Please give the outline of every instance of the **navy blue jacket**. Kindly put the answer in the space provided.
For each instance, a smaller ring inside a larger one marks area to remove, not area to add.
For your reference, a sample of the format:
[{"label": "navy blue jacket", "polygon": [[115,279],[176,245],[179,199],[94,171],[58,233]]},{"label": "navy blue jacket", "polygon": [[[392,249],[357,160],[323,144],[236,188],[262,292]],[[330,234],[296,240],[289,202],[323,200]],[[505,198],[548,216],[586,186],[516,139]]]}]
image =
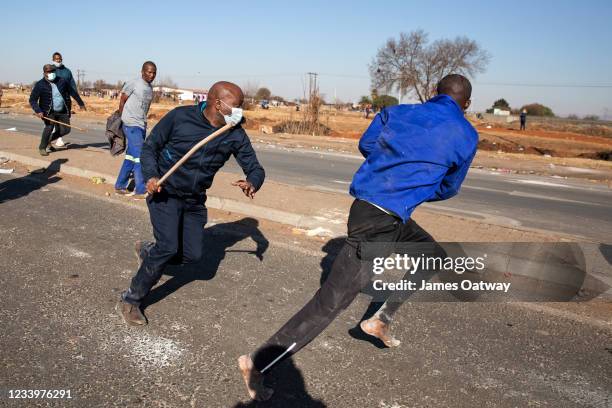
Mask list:
[{"label": "navy blue jacket", "polygon": [[[217,172],[233,154],[246,175],[246,179],[258,190],[263,183],[265,176],[264,170],[258,161],[256,154],[244,129],[239,124],[225,134],[214,139],[197,151],[169,177],[162,188],[171,194],[182,196],[201,196],[210,187]],[[159,178],[166,172],[197,143],[217,130],[202,114],[205,102],[201,104],[178,107],[167,113],[153,129],[145,141],[141,153],[140,161],[145,182],[153,177]]]},{"label": "navy blue jacket", "polygon": [[422,104],[410,105],[398,105],[384,109],[374,119],[359,142],[359,149],[366,159],[354,176],[350,189],[351,195],[381,207],[399,216],[406,223],[415,209],[421,202],[444,200],[456,195],[467,173],[477,148],[478,140],[478,133],[465,118],[463,112],[454,99],[447,95],[439,95]]},{"label": "navy blue jacket", "polygon": [[[52,100],[52,88],[50,83],[47,79],[43,78],[37,82],[32,90],[29,100],[31,106],[35,113],[39,113],[42,112],[46,114],[51,113],[53,105]],[[53,82],[57,87],[64,100],[69,115],[71,108],[71,102],[70,95],[74,98],[81,107],[85,105],[76,90],[72,88],[68,82],[60,77],[57,77]]]}]

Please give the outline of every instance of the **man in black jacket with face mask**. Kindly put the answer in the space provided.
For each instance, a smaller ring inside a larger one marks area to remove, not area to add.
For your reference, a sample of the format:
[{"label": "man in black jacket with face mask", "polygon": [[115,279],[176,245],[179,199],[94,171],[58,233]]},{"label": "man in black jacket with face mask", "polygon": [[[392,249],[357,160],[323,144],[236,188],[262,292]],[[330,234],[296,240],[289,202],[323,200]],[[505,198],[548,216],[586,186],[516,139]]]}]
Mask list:
[{"label": "man in black jacket with face mask", "polygon": [[48,156],[47,148],[51,151],[55,150],[50,144],[51,141],[70,133],[70,127],[63,125],[54,123],[48,120],[44,119],[45,117],[68,125],[70,124],[71,96],[76,100],[82,110],[85,107],[84,103],[76,91],[72,88],[68,82],[61,78],[57,77],[55,72],[56,68],[53,64],[46,64],[43,68],[44,77],[36,83],[30,95],[29,102],[36,115],[43,120],[45,126],[43,130],[39,147],[39,153],[43,156]]},{"label": "man in black jacket with face mask", "polygon": [[[229,82],[216,82],[209,91],[207,102],[175,108],[163,117],[144,142],[141,154],[141,165],[147,191],[150,196],[147,200],[155,241],[154,243],[142,242],[137,243],[136,250],[141,264],[128,289],[123,295],[116,308],[121,317],[130,325],[143,325],[148,322],[140,309],[140,303],[160,278],[166,265],[173,259],[180,258],[181,263],[195,263],[202,257],[204,231],[207,215],[205,204],[207,189],[211,186],[214,176],[232,154],[245,173],[247,180],[239,180],[231,184],[241,188],[248,197],[252,198],[264,182],[265,173],[258,161],[247,134],[241,126],[243,94],[238,86]],[[231,122],[237,124],[226,133],[212,140],[194,154],[170,176],[161,188],[157,184],[160,178],[197,143],[224,125]]]}]

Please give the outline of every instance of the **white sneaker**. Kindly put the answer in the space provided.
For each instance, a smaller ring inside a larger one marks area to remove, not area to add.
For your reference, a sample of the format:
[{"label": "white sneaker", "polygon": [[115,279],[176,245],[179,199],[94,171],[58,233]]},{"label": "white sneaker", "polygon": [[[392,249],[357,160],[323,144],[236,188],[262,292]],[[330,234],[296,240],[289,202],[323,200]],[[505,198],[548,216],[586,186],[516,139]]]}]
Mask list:
[{"label": "white sneaker", "polygon": [[59,147],[63,147],[65,146],[65,142],[63,141],[62,137],[59,137],[55,142],[55,146]]}]

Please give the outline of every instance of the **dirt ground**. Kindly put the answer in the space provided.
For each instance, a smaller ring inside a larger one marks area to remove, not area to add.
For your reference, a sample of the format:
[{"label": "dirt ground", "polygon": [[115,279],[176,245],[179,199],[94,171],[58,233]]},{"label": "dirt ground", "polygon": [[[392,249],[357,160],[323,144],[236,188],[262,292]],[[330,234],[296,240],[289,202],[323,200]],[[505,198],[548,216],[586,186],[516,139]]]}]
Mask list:
[{"label": "dirt ground", "polygon": [[[490,128],[474,123],[480,134],[479,150],[500,153],[513,153],[548,157],[590,159],[612,161],[612,137],[590,135],[567,131],[551,130],[542,130],[542,125],[521,132],[511,126]],[[373,116],[367,119],[359,112],[339,111],[329,107],[323,107],[320,116],[321,123],[330,129],[330,138],[358,139],[367,128]],[[301,119],[305,113],[296,111],[294,107],[271,107],[267,111],[257,107],[253,110],[245,111],[247,129],[265,133],[269,133],[276,126],[283,122]],[[83,97],[88,109],[85,113],[77,110],[79,117],[84,118],[103,120],[117,108],[119,101],[93,96]],[[28,102],[28,93],[15,90],[5,90],[1,108],[24,113],[31,112]],[[160,103],[153,103],[150,110],[149,118],[152,125],[178,104],[163,99]]]}]

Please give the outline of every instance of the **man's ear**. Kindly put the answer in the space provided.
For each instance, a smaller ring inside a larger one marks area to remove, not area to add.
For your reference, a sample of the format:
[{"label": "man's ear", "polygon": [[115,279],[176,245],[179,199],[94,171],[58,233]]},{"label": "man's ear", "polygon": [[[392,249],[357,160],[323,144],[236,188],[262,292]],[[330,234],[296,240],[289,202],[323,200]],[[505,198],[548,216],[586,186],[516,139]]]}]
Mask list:
[{"label": "man's ear", "polygon": [[468,109],[471,104],[471,100],[467,100],[464,104],[464,108],[463,108],[465,112]]}]

